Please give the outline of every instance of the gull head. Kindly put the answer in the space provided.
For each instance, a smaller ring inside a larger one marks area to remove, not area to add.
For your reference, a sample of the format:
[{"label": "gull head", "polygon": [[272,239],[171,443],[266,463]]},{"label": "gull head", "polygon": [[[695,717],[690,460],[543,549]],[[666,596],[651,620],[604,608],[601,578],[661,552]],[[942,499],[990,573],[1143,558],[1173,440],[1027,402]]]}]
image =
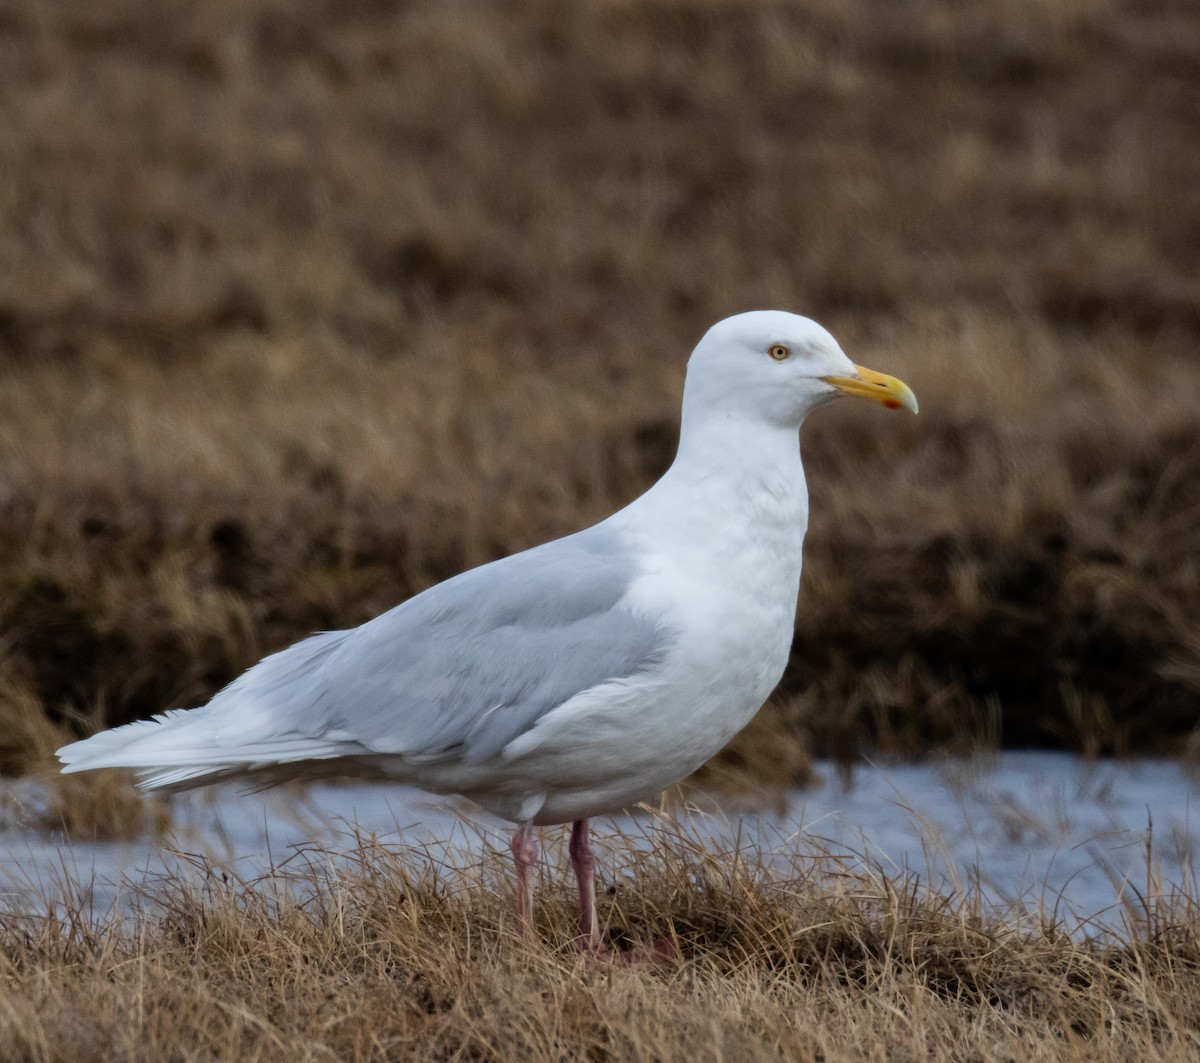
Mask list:
[{"label": "gull head", "polygon": [[911,389],[899,379],[855,365],[828,331],[810,318],[782,311],[766,310],[738,314],[712,325],[694,350],[688,365],[685,404],[704,405],[710,412],[765,421],[784,427],[798,427],[810,411],[836,398],[845,395],[867,398],[889,408],[917,411],[917,401]]}]

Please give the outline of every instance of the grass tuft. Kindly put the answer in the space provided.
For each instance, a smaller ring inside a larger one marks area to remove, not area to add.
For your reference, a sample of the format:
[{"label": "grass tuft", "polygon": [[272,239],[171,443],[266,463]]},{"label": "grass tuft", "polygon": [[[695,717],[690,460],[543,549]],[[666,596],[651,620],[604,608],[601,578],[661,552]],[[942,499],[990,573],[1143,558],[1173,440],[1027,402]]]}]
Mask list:
[{"label": "grass tuft", "polygon": [[360,835],[344,850],[300,849],[263,876],[247,880],[201,858],[131,888],[129,914],[97,914],[82,901],[9,907],[0,918],[0,974],[6,989],[0,1051],[6,1058],[390,1058],[661,1059],[779,1058],[849,1060],[873,1058],[1171,1060],[1192,1058],[1200,1025],[1196,894],[1156,891],[1142,899],[1152,917],[1099,926],[1068,925],[1047,911],[992,912],[970,888],[938,894],[911,875],[891,875],[854,857],[813,848],[783,864],[752,852],[714,848],[661,819],[640,837],[612,836],[602,842],[601,921],[616,947],[666,940],[678,951],[676,963],[619,965],[580,956],[574,949],[574,901],[562,847],[552,847],[538,896],[536,942],[515,935],[507,861],[501,852],[464,861],[445,852],[387,847]]}]

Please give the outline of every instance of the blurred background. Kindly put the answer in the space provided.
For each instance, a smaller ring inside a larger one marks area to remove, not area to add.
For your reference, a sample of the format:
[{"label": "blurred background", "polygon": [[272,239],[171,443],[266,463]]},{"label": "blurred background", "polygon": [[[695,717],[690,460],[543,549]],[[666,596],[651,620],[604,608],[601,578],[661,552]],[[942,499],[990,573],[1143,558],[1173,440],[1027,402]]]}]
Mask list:
[{"label": "blurred background", "polygon": [[803,430],[813,513],[792,665],[769,708],[706,773],[712,785],[803,783],[809,756],[956,754],[997,747],[1195,756],[1200,738],[1200,7],[1192,0],[686,0],[566,4],[542,0],[105,0],[20,0],[0,5],[0,774],[43,768],[62,736],[205,700],[252,661],[314,630],[354,625],[452,573],[595,522],[645,489],[671,462],[686,355],[709,324],[735,311],[776,306],[817,317],[857,362],[906,378],[923,403],[917,419],[849,403],[821,412]]}]

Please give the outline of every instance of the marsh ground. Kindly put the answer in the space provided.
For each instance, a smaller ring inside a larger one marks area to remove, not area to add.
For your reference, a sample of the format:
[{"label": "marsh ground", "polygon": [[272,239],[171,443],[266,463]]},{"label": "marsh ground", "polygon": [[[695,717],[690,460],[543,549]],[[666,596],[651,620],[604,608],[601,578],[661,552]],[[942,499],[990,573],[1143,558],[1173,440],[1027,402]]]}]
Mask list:
[{"label": "marsh ground", "polygon": [[812,846],[790,867],[763,864],[751,853],[699,845],[685,834],[662,833],[653,846],[635,850],[613,836],[601,856],[610,881],[601,915],[614,946],[669,942],[673,963],[625,965],[581,957],[573,947],[573,901],[561,850],[541,881],[535,943],[526,945],[513,932],[511,887],[503,854],[448,867],[424,853],[363,838],[334,854],[313,846],[281,858],[273,872],[243,880],[203,860],[136,886],[139,914],[121,920],[91,910],[85,893],[0,915],[1,1057],[8,1059],[247,1060],[800,1060],[1143,1061],[1195,1059],[1198,1024],[1196,889],[1171,893],[1151,885],[1102,936],[1049,910],[1035,915],[990,911],[971,888],[939,895],[909,874],[823,854]]},{"label": "marsh ground", "polygon": [[[455,571],[595,521],[643,490],[670,461],[685,354],[707,325],[725,314],[770,304],[812,314],[861,362],[905,376],[923,400],[919,419],[835,407],[804,430],[814,511],[793,664],[768,712],[707,771],[709,784],[786,786],[804,778],[809,749],[849,760],[864,749],[907,755],[993,746],[1059,745],[1082,752],[1192,752],[1200,693],[1200,357],[1200,9],[1191,0],[674,2],[215,0],[15,0],[0,15],[0,772],[43,767],[62,733],[201,701],[259,656],[315,629],[356,623]],[[291,901],[270,881],[163,882],[143,922],[115,925],[71,904],[7,910],[0,924],[0,1057],[27,1059],[145,1058],[1195,1059],[1196,891],[1146,892],[1142,911],[1105,942],[1087,942],[1057,923],[983,911],[969,891],[945,897],[866,867],[774,874],[730,853],[705,853],[680,841],[636,858],[637,882],[610,900],[616,927],[678,942],[683,963],[667,971],[587,966],[569,951],[568,896],[544,896],[541,946],[531,952],[507,936],[508,888],[490,863],[442,873],[366,842],[356,872]],[[153,831],[158,813],[111,778],[61,793],[55,821],[79,835]]]}]

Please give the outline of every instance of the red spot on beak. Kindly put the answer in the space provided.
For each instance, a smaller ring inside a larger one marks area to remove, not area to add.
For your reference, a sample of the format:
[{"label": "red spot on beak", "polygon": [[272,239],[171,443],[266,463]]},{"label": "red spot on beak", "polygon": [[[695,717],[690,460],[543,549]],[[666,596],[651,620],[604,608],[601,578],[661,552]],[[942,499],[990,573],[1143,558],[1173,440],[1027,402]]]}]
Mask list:
[{"label": "red spot on beak", "polygon": [[887,409],[900,409],[902,404],[897,401],[888,399],[882,403]]}]

